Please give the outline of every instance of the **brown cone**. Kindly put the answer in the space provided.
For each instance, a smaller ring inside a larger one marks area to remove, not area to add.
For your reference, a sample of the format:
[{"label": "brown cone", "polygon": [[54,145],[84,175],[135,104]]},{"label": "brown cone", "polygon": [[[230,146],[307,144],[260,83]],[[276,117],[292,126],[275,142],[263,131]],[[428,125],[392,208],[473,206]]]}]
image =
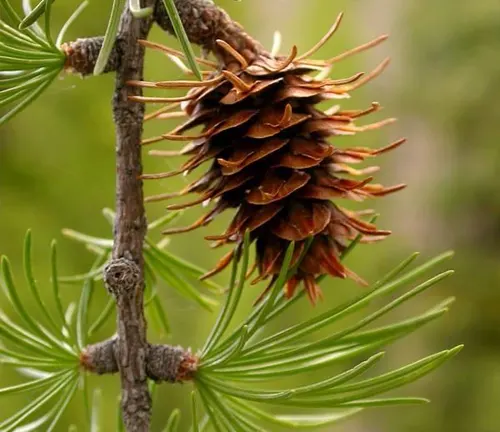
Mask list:
[{"label": "brown cone", "polygon": [[[404,139],[379,150],[335,147],[336,137],[377,128],[393,121],[392,119],[364,126],[356,126],[357,119],[379,109],[376,103],[366,110],[345,110],[335,107],[325,112],[318,108],[319,102],[348,98],[350,92],[378,75],[389,62],[384,62],[369,75],[358,74],[348,79],[332,80],[312,75],[328,70],[335,61],[379,43],[383,37],[327,61],[307,60],[308,56],[320,48],[334,32],[340,21],[340,16],[332,29],[307,55],[298,57],[295,46],[288,57],[274,56],[262,50],[258,44],[253,52],[238,53],[229,42],[217,41],[217,58],[224,62],[201,83],[185,81],[156,83],[136,82],[130,84],[146,87],[162,88],[191,87],[184,98],[136,98],[144,102],[171,102],[175,103],[149,117],[164,118],[187,115],[188,119],[170,133],[146,140],[144,144],[167,140],[190,142],[179,152],[151,151],[153,155],[164,156],[180,154],[190,157],[179,169],[172,172],[148,175],[143,178],[163,178],[191,171],[207,161],[211,165],[207,172],[180,192],[150,197],[148,201],[157,201],[194,193],[198,196],[192,201],[168,206],[172,210],[210,202],[213,209],[189,227],[164,231],[169,234],[189,231],[208,224],[220,213],[231,207],[237,211],[227,230],[220,235],[208,237],[216,247],[228,244],[235,244],[235,249],[224,256],[209,276],[220,272],[231,263],[247,229],[256,243],[258,276],[256,280],[270,279],[272,285],[282,265],[282,261],[289,242],[296,242],[293,261],[297,261],[304,250],[307,239],[314,238],[295,275],[287,284],[286,294],[292,296],[300,282],[304,283],[309,298],[314,303],[320,294],[315,278],[325,274],[341,278],[350,277],[363,284],[363,280],[341,264],[340,257],[348,242],[361,235],[363,241],[376,241],[390,234],[361,219],[358,214],[345,210],[334,202],[339,198],[358,201],[391,193],[405,187],[401,185],[387,188],[373,182],[370,176],[377,168],[354,169],[352,165],[399,146]],[[178,106],[180,101],[183,113],[168,113],[170,108]],[[201,134],[193,134],[188,131],[202,125]],[[173,53],[168,47],[152,47]]]}]

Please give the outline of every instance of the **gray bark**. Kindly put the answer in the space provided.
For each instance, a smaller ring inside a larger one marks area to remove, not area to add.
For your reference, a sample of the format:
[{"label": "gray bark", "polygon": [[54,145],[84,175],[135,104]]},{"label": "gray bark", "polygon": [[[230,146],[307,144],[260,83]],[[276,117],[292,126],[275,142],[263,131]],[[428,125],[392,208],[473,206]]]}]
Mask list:
[{"label": "gray bark", "polygon": [[[144,290],[144,278],[143,243],[147,228],[143,201],[141,145],[144,113],[144,105],[129,101],[129,96],[141,94],[141,89],[127,86],[127,80],[143,80],[144,48],[136,42],[140,39],[146,39],[153,23],[153,17],[134,19],[127,6],[122,15],[115,48],[120,59],[116,72],[115,92],[113,98],[113,112],[116,131],[116,216],[114,228],[114,238],[113,259],[105,269],[105,280],[117,303],[117,341],[114,348],[120,374],[122,391],[121,403],[123,420],[127,431],[144,432],[149,430],[151,411],[151,400],[148,389],[146,370],[146,354],[148,348],[143,304]],[[146,0],[143,6],[155,6],[156,0]]]}]

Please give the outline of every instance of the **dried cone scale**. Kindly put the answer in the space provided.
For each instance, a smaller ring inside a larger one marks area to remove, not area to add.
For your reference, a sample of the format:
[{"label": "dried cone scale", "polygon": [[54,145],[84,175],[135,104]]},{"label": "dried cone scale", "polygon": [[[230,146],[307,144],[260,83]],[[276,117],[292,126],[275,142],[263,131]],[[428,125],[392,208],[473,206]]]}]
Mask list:
[{"label": "dried cone scale", "polygon": [[[186,121],[169,133],[145,140],[144,145],[166,140],[189,142],[178,152],[154,150],[149,153],[158,156],[186,155],[188,159],[177,171],[145,175],[144,179],[164,178],[188,172],[205,163],[210,167],[200,178],[178,192],[149,197],[147,201],[161,201],[192,194],[197,196],[192,201],[169,205],[167,209],[181,209],[204,203],[213,208],[191,226],[165,231],[169,234],[189,231],[208,224],[225,209],[235,209],[235,216],[226,231],[220,235],[206,237],[217,247],[230,244],[233,248],[206,277],[222,271],[238,254],[244,233],[248,230],[256,246],[256,267],[259,275],[252,282],[268,279],[270,287],[277,278],[288,244],[295,242],[292,266],[302,257],[297,273],[286,283],[286,295],[292,296],[301,282],[313,304],[321,293],[316,283],[316,277],[326,274],[341,278],[350,277],[363,284],[361,279],[340,262],[340,255],[350,241],[359,235],[364,242],[379,240],[390,234],[361,219],[361,215],[343,208],[336,203],[340,198],[358,201],[391,193],[401,189],[404,185],[385,187],[373,183],[371,175],[378,167],[356,169],[351,166],[390,150],[402,144],[401,140],[379,150],[358,147],[348,148],[337,146],[338,137],[378,128],[393,121],[392,119],[362,126],[356,124],[358,119],[380,109],[377,103],[364,110],[343,110],[336,105],[324,112],[318,106],[320,102],[349,98],[349,93],[379,75],[387,64],[387,60],[367,75],[360,73],[350,78],[333,80],[326,77],[332,65],[341,59],[376,45],[387,38],[383,36],[327,61],[309,59],[335,32],[341,20],[341,14],[328,34],[308,52],[299,57],[295,46],[287,57],[268,52],[242,31],[239,39],[216,40],[210,48],[217,58],[218,63],[200,59],[200,63],[213,69],[202,82],[188,81],[160,82],[132,82],[131,85],[161,89],[188,87],[187,96],[178,98],[136,97],[136,101],[170,103],[148,118],[188,117]],[[180,52],[143,40],[144,45],[165,52],[179,64]],[[189,132],[200,125],[201,133]]]}]

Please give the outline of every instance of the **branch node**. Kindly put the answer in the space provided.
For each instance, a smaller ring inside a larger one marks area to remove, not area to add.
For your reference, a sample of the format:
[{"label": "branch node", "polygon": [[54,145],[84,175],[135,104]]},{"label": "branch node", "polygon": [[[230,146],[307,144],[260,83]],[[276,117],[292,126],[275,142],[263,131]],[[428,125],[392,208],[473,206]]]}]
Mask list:
[{"label": "branch node", "polygon": [[131,296],[135,292],[136,288],[141,282],[141,272],[139,266],[133,261],[126,258],[118,258],[110,261],[106,266],[104,270],[104,281],[109,292],[117,298],[125,296]]},{"label": "branch node", "polygon": [[180,346],[156,345],[151,344],[148,351],[147,366],[147,374],[149,378],[155,381],[160,382],[164,381],[172,383],[178,383],[191,380],[197,369],[198,362],[198,358],[192,354],[190,349],[186,350]]},{"label": "branch node", "polygon": [[86,371],[100,375],[107,374],[112,374],[118,372],[118,364],[117,364],[114,351],[116,342],[116,338],[112,338],[102,342],[87,346],[80,354],[80,366]]},{"label": "branch node", "polygon": [[[65,71],[75,74],[80,74],[82,77],[92,75],[100,51],[103,43],[103,37],[93,37],[89,38],[80,38],[75,41],[62,44],[61,48],[66,56],[66,59],[64,67]],[[103,72],[107,72],[114,71],[118,68],[120,57],[116,47],[112,51],[107,64]]]}]

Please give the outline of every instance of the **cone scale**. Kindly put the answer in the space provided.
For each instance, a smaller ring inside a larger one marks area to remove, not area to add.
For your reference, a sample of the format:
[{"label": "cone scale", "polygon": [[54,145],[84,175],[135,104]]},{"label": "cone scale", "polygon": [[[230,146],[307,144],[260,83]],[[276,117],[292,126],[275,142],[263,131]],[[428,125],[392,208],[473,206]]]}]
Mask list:
[{"label": "cone scale", "polygon": [[[203,60],[202,64],[213,70],[204,73],[205,81],[131,82],[131,85],[160,89],[188,88],[186,95],[178,98],[148,97],[134,98],[139,102],[166,102],[166,106],[148,117],[160,119],[186,116],[187,120],[170,132],[144,141],[146,145],[168,140],[187,142],[179,152],[154,150],[149,153],[161,157],[183,155],[189,158],[176,171],[143,175],[144,179],[166,178],[192,171],[204,163],[208,168],[204,174],[181,191],[148,197],[147,201],[164,201],[195,194],[195,199],[169,205],[167,209],[181,209],[202,204],[211,204],[211,209],[191,226],[167,230],[165,234],[181,233],[207,225],[225,210],[231,209],[236,213],[224,233],[207,237],[215,248],[229,245],[233,247],[206,277],[219,273],[238,257],[244,234],[248,230],[256,248],[256,267],[258,274],[252,281],[268,280],[271,287],[280,271],[285,252],[291,241],[295,242],[292,266],[302,257],[295,275],[288,281],[285,289],[288,297],[292,297],[302,283],[312,304],[322,295],[315,279],[324,274],[340,278],[349,277],[364,285],[364,281],[340,262],[340,256],[350,242],[360,234],[362,242],[377,241],[391,234],[362,219],[363,212],[357,213],[341,207],[337,202],[345,199],[357,201],[386,195],[401,189],[404,185],[387,187],[374,183],[372,175],[379,167],[356,169],[355,165],[398,147],[404,139],[380,149],[337,147],[338,138],[381,127],[394,121],[390,119],[362,126],[357,124],[358,119],[379,110],[378,102],[363,110],[342,110],[337,104],[325,112],[318,107],[321,102],[342,100],[350,97],[350,93],[379,75],[388,64],[387,59],[370,73],[337,80],[325,78],[334,63],[348,56],[372,47],[385,40],[384,36],[326,61],[308,60],[335,32],[341,20],[342,15],[321,41],[304,55],[298,56],[295,46],[287,57],[266,52],[256,41],[253,49],[247,45],[241,53],[228,41],[217,40],[215,53],[219,63]],[[179,55],[169,48],[143,41],[145,45],[173,56]],[[192,133],[193,129],[200,127],[202,132]]]}]

